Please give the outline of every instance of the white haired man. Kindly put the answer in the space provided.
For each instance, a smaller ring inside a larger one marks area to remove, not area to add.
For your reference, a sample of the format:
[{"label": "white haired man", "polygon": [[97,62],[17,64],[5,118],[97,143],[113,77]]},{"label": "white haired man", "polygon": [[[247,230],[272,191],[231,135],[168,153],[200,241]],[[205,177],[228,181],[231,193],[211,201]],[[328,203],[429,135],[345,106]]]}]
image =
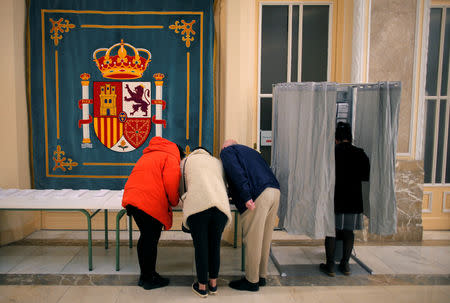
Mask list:
[{"label": "white haired man", "polygon": [[245,253],[246,262],[245,271],[245,277],[239,280],[232,281],[228,284],[233,289],[245,291],[258,291],[260,286],[264,286],[266,282],[267,268],[273,229],[276,219],[280,196],[279,184],[270,168],[258,152],[246,146],[238,144],[235,140],[229,139],[224,142],[220,155],[233,201],[233,202],[240,213],[240,217],[243,229],[243,242],[246,248]]}]

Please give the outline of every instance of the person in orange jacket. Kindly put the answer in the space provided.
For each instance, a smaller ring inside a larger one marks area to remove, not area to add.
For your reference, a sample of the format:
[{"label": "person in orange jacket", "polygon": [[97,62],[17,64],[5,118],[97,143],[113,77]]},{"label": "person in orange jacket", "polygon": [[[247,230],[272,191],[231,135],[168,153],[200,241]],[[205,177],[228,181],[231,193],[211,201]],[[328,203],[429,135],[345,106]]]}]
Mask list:
[{"label": "person in orange jacket", "polygon": [[169,279],[161,277],[156,271],[157,247],[160,237],[162,228],[169,230],[172,225],[172,207],[177,206],[179,199],[180,161],[184,156],[183,150],[176,144],[166,139],[159,137],[153,137],[132,171],[125,185],[122,204],[127,210],[127,214],[133,217],[140,231],[140,236],[137,246],[137,251],[141,273],[138,284],[145,289],[153,289],[169,285]]}]

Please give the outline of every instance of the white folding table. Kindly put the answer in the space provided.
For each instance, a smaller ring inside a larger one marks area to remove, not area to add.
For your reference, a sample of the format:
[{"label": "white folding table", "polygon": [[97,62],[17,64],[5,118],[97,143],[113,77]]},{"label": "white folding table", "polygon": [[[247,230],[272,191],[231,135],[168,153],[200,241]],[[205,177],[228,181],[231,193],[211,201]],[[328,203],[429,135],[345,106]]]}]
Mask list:
[{"label": "white folding table", "polygon": [[88,256],[89,270],[93,270],[92,253],[92,232],[91,221],[94,216],[103,209],[105,212],[105,250],[108,246],[107,210],[104,206],[105,202],[113,195],[117,195],[119,191],[103,190],[73,190],[69,189],[57,190],[36,190],[28,189],[24,190],[14,189],[0,189],[0,210],[27,211],[51,211],[74,212],[80,212],[86,216],[88,231]]}]

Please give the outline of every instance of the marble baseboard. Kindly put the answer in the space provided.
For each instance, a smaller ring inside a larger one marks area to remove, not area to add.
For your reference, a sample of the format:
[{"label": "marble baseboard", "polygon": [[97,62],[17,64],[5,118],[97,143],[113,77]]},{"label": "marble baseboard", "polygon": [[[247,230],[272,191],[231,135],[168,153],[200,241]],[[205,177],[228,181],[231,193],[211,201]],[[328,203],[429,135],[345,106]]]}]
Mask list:
[{"label": "marble baseboard", "polygon": [[369,223],[367,218],[365,218],[365,230],[355,232],[356,241],[363,242],[395,242],[399,243],[406,242],[419,242],[423,240],[422,210],[424,173],[423,168],[423,161],[415,161],[417,160],[407,161],[402,160],[396,162],[395,182],[397,206],[397,231],[394,235],[382,236],[369,233],[368,229]]},{"label": "marble baseboard", "polygon": [[424,176],[423,161],[412,160],[414,161],[397,161],[396,166],[396,174],[395,179],[397,206],[397,233],[391,237],[398,241],[421,241],[423,236],[422,217],[423,189]]},{"label": "marble baseboard", "polygon": [[[85,239],[25,239],[8,244],[10,245],[19,246],[87,246],[89,242]],[[158,246],[163,247],[193,247],[193,243],[192,240],[161,240],[158,242]],[[92,246],[105,246],[105,241],[103,240],[92,240]],[[120,246],[129,246],[129,241],[127,240],[120,240]],[[234,245],[222,240],[221,246],[226,247],[230,247]],[[115,247],[116,242],[110,240],[108,243],[109,247]],[[137,243],[137,239],[132,239],[133,247],[136,247]]]},{"label": "marble baseboard", "polygon": [[[381,286],[404,285],[450,285],[450,275],[427,275],[399,274],[397,275],[362,275],[331,277],[325,276],[295,276],[281,277],[277,275],[268,276],[266,280],[268,286]],[[0,274],[0,285],[66,285],[89,286],[136,286],[139,276],[137,275],[109,275],[69,274]],[[182,276],[166,276],[171,279],[170,286],[184,286],[189,287],[195,279],[195,276],[186,275]],[[241,276],[223,276],[218,279],[218,287],[226,287],[231,280],[239,279]]]},{"label": "marble baseboard", "polygon": [[[403,238],[388,236],[390,237],[385,237],[374,235],[370,235],[366,241],[357,231],[355,234],[355,245],[367,245],[412,246],[450,246],[450,240],[420,240],[419,237],[403,237]],[[87,240],[75,240],[53,239],[24,239],[7,245],[10,246],[87,246],[88,244]],[[272,246],[304,246],[308,247],[315,246],[324,246],[324,239],[285,240],[276,240],[275,238],[272,242]],[[192,241],[176,240],[160,240],[158,245],[162,247],[193,247]],[[93,246],[100,247],[104,247],[104,241],[98,240],[93,240]],[[120,246],[124,247],[129,245],[128,240],[120,240]],[[224,241],[221,244],[222,247],[230,247],[234,245]],[[115,248],[115,241],[109,241],[109,248]],[[133,239],[133,247],[136,247],[137,241]],[[399,235],[407,235],[405,232]],[[238,242],[238,248],[242,245]]]}]

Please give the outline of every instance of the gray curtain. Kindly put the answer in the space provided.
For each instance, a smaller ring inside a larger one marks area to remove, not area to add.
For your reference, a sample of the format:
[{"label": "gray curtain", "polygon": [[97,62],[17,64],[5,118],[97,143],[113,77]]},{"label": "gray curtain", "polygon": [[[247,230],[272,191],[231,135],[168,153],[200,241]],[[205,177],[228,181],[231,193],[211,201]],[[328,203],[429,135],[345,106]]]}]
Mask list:
[{"label": "gray curtain", "polygon": [[336,108],[336,83],[284,83],[273,86],[273,124],[272,167],[281,187],[281,193],[279,213],[280,222],[279,226],[291,234],[305,234],[313,238],[322,238],[335,235],[333,204],[335,172],[334,157],[334,139]]},{"label": "gray curtain", "polygon": [[273,87],[273,122],[272,168],[281,185],[281,193],[279,213],[279,226],[292,234],[305,234],[313,238],[321,238],[334,235],[334,188],[335,180],[334,139],[336,116],[336,88],[354,87],[353,118],[354,144],[364,149],[369,157],[371,165],[371,174],[370,181],[363,184],[364,202],[364,212],[369,218],[369,232],[381,235],[388,235],[396,233],[397,217],[394,176],[401,86],[399,82],[380,82],[376,84],[360,84],[308,83],[288,83],[278,84]]},{"label": "gray curtain", "polygon": [[380,82],[374,85],[367,85],[357,86],[355,107],[354,144],[364,149],[369,157],[371,165],[370,182],[363,184],[364,204],[364,214],[369,217],[369,232],[380,235],[391,235],[397,232],[397,212],[395,190],[395,166],[398,131],[398,117],[400,105],[401,87],[400,82]]}]

